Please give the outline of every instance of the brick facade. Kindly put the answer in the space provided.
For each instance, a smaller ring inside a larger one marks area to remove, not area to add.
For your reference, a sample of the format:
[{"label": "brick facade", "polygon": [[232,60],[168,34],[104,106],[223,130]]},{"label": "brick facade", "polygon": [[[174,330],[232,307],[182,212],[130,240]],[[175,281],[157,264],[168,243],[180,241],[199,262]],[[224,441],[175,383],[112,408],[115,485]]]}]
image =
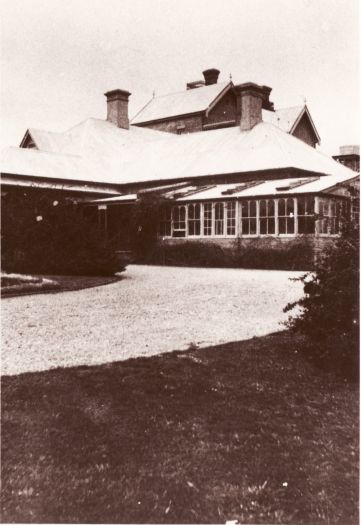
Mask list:
[{"label": "brick facade", "polygon": [[160,131],[177,134],[180,133],[189,133],[201,131],[203,130],[202,114],[187,116],[170,119],[142,124],[137,126],[149,128]]}]

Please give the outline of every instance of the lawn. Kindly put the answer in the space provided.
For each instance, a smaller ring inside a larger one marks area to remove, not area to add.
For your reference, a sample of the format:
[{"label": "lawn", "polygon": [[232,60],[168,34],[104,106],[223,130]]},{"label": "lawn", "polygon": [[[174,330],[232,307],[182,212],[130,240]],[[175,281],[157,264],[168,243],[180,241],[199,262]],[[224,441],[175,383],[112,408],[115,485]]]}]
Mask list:
[{"label": "lawn", "polygon": [[205,349],[193,349],[97,366],[60,369],[2,377],[2,475],[3,487],[2,522],[139,523],[223,523],[237,518],[241,523],[358,524],[358,390],[356,385],[317,369],[303,358],[301,353],[302,339],[286,332]]}]

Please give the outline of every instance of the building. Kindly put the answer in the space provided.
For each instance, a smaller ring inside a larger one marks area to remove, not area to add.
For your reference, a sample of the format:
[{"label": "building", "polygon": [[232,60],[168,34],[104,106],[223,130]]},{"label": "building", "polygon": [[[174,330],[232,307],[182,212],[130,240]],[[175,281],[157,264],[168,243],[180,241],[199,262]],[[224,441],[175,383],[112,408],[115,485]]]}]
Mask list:
[{"label": "building", "polygon": [[152,98],[147,105],[130,120],[128,113],[129,92],[120,89],[107,92],[107,121],[89,118],[62,134],[28,128],[19,147],[5,150],[2,163],[2,193],[19,192],[19,200],[23,191],[60,191],[98,211],[98,217],[108,236],[119,238],[119,250],[128,242],[120,233],[126,229],[130,207],[148,193],[160,195],[164,199],[158,237],[165,243],[181,243],[185,240],[217,243],[227,247],[264,245],[281,247],[304,238],[318,251],[338,233],[341,215],[351,208],[351,199],[358,187],[358,174],[341,163],[322,154],[316,147],[320,139],[307,106],[275,110],[270,98],[271,88],[249,82],[235,86],[231,81],[218,83],[219,70],[211,69],[204,72],[204,80],[187,83],[187,89],[179,93]]},{"label": "building", "polygon": [[339,155],[336,155],[332,158],[351,169],[359,173],[360,169],[360,150],[359,146],[354,145],[352,146],[341,146]]}]

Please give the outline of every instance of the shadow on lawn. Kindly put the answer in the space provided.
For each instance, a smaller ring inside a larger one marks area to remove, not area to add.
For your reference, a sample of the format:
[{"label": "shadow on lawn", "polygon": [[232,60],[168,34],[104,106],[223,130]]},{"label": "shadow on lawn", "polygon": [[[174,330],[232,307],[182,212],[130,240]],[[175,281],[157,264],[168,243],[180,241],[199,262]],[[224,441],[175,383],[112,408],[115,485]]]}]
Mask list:
[{"label": "shadow on lawn", "polygon": [[358,522],[358,394],[356,386],[322,374],[303,359],[300,350],[302,339],[286,332],[200,350],[194,349],[99,366],[62,369],[2,378],[2,440],[3,522],[140,523],[222,523],[233,518],[245,523],[336,523],[349,524]]}]

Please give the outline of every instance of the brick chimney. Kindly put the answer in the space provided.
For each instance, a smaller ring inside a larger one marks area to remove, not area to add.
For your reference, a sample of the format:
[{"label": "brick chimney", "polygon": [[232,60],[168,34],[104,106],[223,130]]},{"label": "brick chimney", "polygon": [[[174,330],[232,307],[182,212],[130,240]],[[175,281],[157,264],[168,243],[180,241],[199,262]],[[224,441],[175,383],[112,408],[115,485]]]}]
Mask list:
[{"label": "brick chimney", "polygon": [[216,69],[209,69],[202,72],[205,80],[205,84],[206,86],[209,85],[216,84],[218,80],[218,78],[220,71]]},{"label": "brick chimney", "polygon": [[241,130],[244,131],[252,129],[254,126],[262,121],[262,109],[273,110],[273,103],[269,101],[269,99],[271,88],[264,86],[260,86],[250,82],[242,84],[233,87],[236,94],[237,102],[237,121],[239,122]]},{"label": "brick chimney", "polygon": [[117,127],[125,129],[129,129],[128,102],[130,94],[129,92],[121,89],[117,89],[105,93],[107,100],[107,121],[108,121],[116,125]]}]

